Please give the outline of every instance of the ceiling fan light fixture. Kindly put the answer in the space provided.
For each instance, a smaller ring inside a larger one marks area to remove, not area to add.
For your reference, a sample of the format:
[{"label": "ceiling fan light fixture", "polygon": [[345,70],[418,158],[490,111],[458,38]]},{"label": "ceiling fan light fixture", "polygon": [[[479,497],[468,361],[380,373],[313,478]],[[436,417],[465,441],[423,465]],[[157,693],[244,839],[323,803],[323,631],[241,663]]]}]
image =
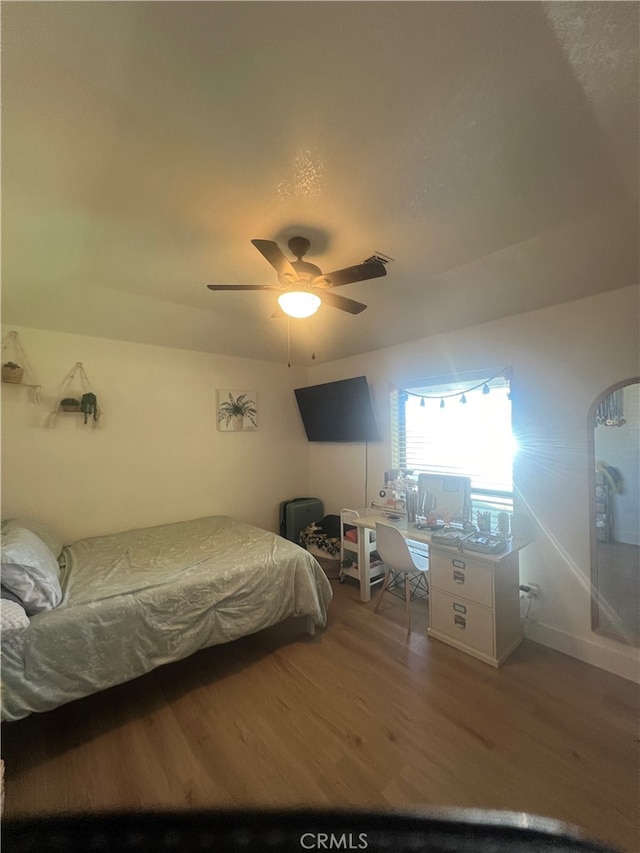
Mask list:
[{"label": "ceiling fan light fixture", "polygon": [[308,291],[288,291],[279,295],[277,300],[281,308],[288,316],[298,319],[309,317],[316,313],[321,304],[321,300],[319,296]]}]

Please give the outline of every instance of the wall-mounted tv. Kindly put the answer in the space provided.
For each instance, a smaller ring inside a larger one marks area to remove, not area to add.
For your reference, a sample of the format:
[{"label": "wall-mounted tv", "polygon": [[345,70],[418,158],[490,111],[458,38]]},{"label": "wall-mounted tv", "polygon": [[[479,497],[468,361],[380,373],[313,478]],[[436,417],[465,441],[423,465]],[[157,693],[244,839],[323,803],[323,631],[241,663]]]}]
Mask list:
[{"label": "wall-mounted tv", "polygon": [[364,442],[380,440],[380,434],[367,381],[365,376],[351,378],[294,390],[307,437],[310,442]]}]

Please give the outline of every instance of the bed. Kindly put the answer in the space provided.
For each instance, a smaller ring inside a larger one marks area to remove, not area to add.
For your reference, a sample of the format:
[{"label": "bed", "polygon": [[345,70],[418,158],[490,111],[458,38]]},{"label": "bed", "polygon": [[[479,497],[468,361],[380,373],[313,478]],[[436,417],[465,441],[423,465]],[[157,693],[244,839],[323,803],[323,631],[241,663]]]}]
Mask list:
[{"label": "bed", "polygon": [[[2,719],[9,721],[44,711],[139,676],[159,666],[188,656],[200,649],[234,640],[295,616],[307,617],[309,629],[325,625],[332,589],[317,560],[303,548],[272,533],[222,515],[82,540],[61,550],[58,602],[52,592],[44,610],[19,617],[13,601],[2,600],[13,615],[2,635]],[[6,569],[13,552],[3,529],[3,582],[17,589]]]}]

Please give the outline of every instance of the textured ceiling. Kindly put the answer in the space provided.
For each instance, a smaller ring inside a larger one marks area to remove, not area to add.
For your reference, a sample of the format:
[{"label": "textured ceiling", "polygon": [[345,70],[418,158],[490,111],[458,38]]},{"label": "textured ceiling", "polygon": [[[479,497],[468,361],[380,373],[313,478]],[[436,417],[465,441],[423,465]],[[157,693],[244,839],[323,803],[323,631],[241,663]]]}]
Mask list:
[{"label": "textured ceiling", "polygon": [[638,4],[622,2],[283,2],[5,2],[2,6],[2,84],[3,322],[275,360],[286,358],[287,321],[269,319],[276,303],[274,293],[211,293],[205,284],[273,284],[276,274],[250,243],[251,238],[276,239],[286,252],[286,240],[299,232],[313,241],[308,258],[326,271],[357,263],[377,250],[393,258],[385,278],[342,287],[340,294],[368,303],[368,310],[354,317],[324,306],[313,321],[291,321],[294,362],[308,364],[313,345],[321,362],[638,283]]}]

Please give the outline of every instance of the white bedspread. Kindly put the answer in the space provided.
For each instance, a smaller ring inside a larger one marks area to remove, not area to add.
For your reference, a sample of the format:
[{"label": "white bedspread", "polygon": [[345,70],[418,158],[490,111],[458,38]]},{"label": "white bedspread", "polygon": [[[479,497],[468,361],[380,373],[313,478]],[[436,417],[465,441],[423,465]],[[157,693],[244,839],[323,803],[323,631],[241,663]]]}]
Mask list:
[{"label": "white bedspread", "polygon": [[160,665],[186,657],[201,648],[228,642],[294,616],[310,616],[316,625],[323,626],[333,591],[316,558],[298,546],[274,534],[222,515],[84,540],[65,550],[67,565],[62,576],[63,600],[55,609],[32,617],[28,628],[2,646],[2,720],[13,720],[48,709],[142,675]]}]

